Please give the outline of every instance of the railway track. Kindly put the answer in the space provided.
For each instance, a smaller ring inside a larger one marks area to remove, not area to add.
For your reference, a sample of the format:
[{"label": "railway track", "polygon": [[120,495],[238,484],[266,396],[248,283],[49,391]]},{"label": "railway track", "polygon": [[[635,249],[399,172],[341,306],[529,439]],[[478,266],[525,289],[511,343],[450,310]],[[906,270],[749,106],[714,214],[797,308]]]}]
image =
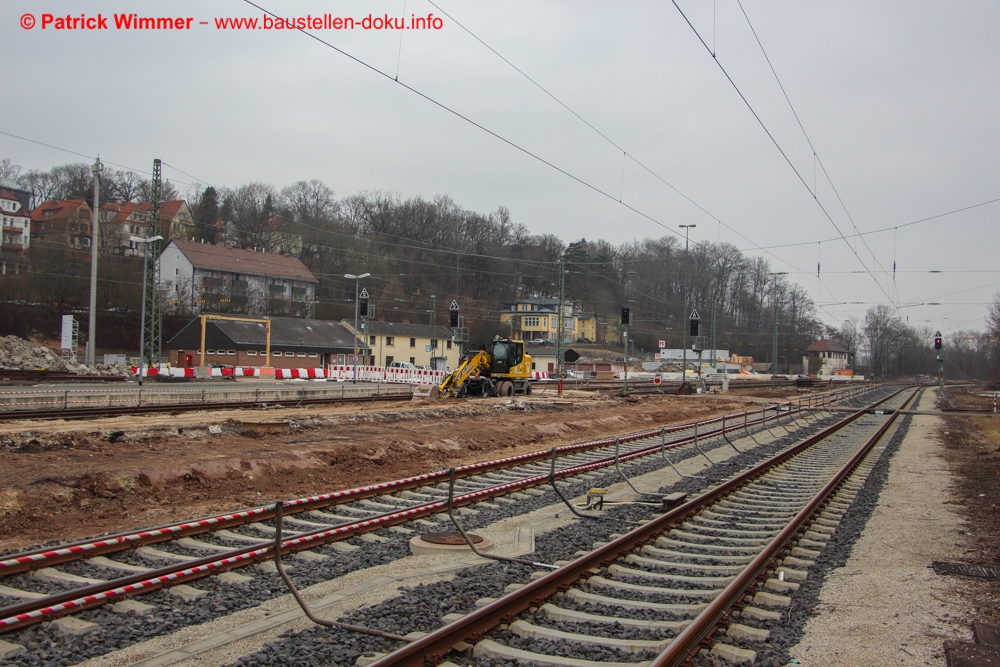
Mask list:
[{"label": "railway track", "polygon": [[[1,557],[0,567],[0,632],[15,632],[33,624],[167,587],[174,590],[186,588],[182,584],[237,568],[264,563],[273,558],[274,506],[260,506],[233,513]],[[658,466],[674,465],[668,457],[705,456],[702,447],[735,439],[773,430],[782,433],[799,428],[799,421],[809,423],[825,410],[829,415],[848,404],[866,402],[864,388],[849,388],[800,403],[794,402],[620,437],[566,446],[550,450],[460,467],[454,471],[458,480],[454,506],[460,508],[498,498],[524,494],[564,479],[567,483],[600,470],[614,471],[620,463],[658,458]],[[311,550],[392,526],[408,525],[421,531],[440,526],[428,519],[445,518],[448,505],[446,482],[450,471],[437,472],[341,492],[312,496],[285,503],[283,556]]]},{"label": "railway track", "polygon": [[[875,448],[894,423],[897,411],[879,420],[868,411],[859,411],[702,495],[581,556],[552,572],[539,572],[529,584],[508,586],[515,590],[475,610],[377,660],[366,661],[372,667],[420,666],[469,657],[496,662],[568,667],[607,665],[667,667],[697,664],[754,663],[757,648],[768,639],[767,623],[778,618],[824,547],[878,458]],[[884,401],[905,407],[917,393],[915,389],[904,398]]]}]

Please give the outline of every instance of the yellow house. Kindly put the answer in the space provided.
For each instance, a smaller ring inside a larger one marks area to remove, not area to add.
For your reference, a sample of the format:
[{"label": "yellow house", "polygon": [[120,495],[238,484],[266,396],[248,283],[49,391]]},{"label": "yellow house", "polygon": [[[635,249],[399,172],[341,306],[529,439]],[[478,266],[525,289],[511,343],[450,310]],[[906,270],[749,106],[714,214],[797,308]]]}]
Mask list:
[{"label": "yellow house", "polygon": [[555,343],[558,336],[560,311],[563,318],[563,343],[584,342],[596,341],[597,322],[595,313],[576,309],[571,301],[564,301],[559,308],[559,299],[552,297],[533,297],[506,304],[500,315],[501,322],[509,326],[512,335],[526,341],[537,340],[547,340]]},{"label": "yellow house", "polygon": [[[460,362],[459,345],[453,342],[451,330],[437,325],[433,330],[430,325],[373,321],[368,323],[369,365],[387,367],[395,361],[406,362],[419,366],[433,366],[432,358],[443,359],[448,370],[454,370]],[[355,334],[354,321],[343,320],[342,325],[352,334],[364,336],[364,324],[359,322],[360,334]],[[435,341],[436,348],[430,347],[432,332],[436,332]],[[439,367],[435,370],[443,370]]]}]

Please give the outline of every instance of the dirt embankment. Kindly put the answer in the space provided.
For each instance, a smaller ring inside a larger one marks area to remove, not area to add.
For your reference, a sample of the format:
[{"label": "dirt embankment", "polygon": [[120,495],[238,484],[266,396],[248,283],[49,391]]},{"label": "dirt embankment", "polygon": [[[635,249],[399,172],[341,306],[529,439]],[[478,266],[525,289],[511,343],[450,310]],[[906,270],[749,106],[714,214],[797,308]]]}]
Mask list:
[{"label": "dirt embankment", "polygon": [[[420,400],[398,406],[379,405],[217,413],[192,413],[168,419],[131,417],[99,420],[100,427],[85,423],[18,425],[0,431],[0,549],[21,548],[55,538],[66,540],[146,526],[250,506],[269,501],[343,489],[455,465],[489,459],[736,410],[756,403],[744,397],[687,396],[647,396],[625,399],[586,397],[567,401],[491,399],[433,403]],[[259,435],[247,432],[242,423],[279,420],[291,422],[287,433]]]},{"label": "dirt embankment", "polygon": [[[948,417],[942,434],[946,447],[946,457],[956,474],[955,502],[959,504],[975,545],[963,556],[962,561],[984,565],[1000,566],[1000,416],[988,412],[982,415]],[[1000,624],[1000,582],[968,579],[963,582],[976,607],[979,620]],[[992,410],[993,401],[991,397],[977,395],[982,388],[967,392],[949,390],[950,406],[967,409]]]}]

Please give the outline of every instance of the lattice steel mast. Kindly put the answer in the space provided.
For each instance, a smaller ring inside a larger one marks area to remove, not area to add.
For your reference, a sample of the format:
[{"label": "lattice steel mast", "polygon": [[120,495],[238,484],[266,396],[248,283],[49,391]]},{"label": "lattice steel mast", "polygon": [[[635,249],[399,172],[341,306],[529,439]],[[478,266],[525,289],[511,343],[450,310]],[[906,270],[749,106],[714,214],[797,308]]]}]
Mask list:
[{"label": "lattice steel mast", "polygon": [[[159,260],[161,241],[154,241],[144,244],[145,252],[149,253],[148,260],[148,272],[145,288],[144,337],[144,348],[142,352],[148,367],[154,367],[159,364],[162,348],[162,333]],[[150,190],[150,207],[149,218],[146,234],[147,238],[160,235],[159,214],[162,194],[161,179],[161,159],[153,159],[153,172]]]}]

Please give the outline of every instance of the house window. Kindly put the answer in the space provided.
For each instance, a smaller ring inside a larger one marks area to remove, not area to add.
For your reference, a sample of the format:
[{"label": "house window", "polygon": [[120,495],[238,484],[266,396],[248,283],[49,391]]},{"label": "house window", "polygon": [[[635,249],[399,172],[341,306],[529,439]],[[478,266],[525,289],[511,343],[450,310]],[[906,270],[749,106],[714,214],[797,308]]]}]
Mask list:
[{"label": "house window", "polygon": [[318,353],[309,353],[309,358],[316,358],[318,357]]},{"label": "house window", "polygon": [[280,351],[273,351],[272,354],[273,357],[282,357],[282,352]]},{"label": "house window", "polygon": [[446,349],[452,349],[452,342],[451,340],[447,340],[446,343]]},{"label": "house window", "polygon": [[376,336],[372,335],[370,337],[369,345],[375,345],[376,343]]},{"label": "house window", "polygon": [[386,336],[385,339],[385,345],[388,346],[393,346],[394,344],[394,337],[390,336]]},{"label": "house window", "polygon": [[175,268],[175,272],[174,274],[175,276],[179,276],[179,268]]},{"label": "house window", "polygon": [[539,317],[523,317],[523,328],[534,327],[539,327]]},{"label": "house window", "polygon": [[256,350],[248,350],[247,352],[247,356],[257,356],[257,354],[258,354]]},{"label": "house window", "polygon": [[210,349],[206,351],[206,355],[210,355],[214,356],[215,354],[215,350]]},{"label": "house window", "polygon": [[387,367],[391,365],[394,360],[394,356],[386,356],[385,359],[385,366]]},{"label": "house window", "polygon": [[298,352],[296,356],[300,358],[304,358],[306,357],[306,353],[304,352]]},{"label": "house window", "polygon": [[409,359],[409,363],[415,365],[415,357],[410,357]]},{"label": "house window", "polygon": [[415,348],[416,346],[416,339],[412,337],[411,336],[409,345],[411,348]]},{"label": "house window", "polygon": [[236,350],[229,350],[225,353],[229,356],[235,356],[236,354]]}]

